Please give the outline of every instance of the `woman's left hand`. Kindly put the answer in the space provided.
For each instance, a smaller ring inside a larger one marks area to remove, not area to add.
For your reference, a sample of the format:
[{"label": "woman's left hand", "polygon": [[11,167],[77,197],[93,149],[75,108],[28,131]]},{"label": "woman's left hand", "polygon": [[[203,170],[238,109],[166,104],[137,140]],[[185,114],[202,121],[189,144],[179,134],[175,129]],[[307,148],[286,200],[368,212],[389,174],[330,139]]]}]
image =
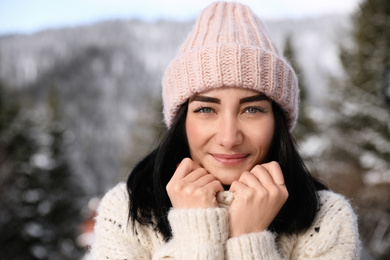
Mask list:
[{"label": "woman's left hand", "polygon": [[260,232],[265,230],[269,226],[280,210],[288,198],[288,192],[284,182],[283,174],[279,164],[275,161],[261,165],[257,165],[249,172],[244,172],[240,177],[238,181],[234,181],[230,187],[230,191],[235,193],[234,199],[229,209],[230,233],[230,237],[241,236],[239,235],[255,232]]}]

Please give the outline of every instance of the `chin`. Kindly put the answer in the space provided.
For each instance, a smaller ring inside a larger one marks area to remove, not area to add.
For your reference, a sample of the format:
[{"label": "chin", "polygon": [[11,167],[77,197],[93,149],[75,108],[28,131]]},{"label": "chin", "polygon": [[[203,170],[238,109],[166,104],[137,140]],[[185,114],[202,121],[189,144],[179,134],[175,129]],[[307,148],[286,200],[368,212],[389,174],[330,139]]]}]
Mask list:
[{"label": "chin", "polygon": [[240,176],[241,176],[242,172],[238,173],[237,172],[233,172],[225,171],[222,170],[214,173],[210,172],[213,176],[214,176],[224,185],[230,185],[235,181],[239,180]]},{"label": "chin", "polygon": [[231,185],[234,181],[238,181],[243,172],[248,171],[250,171],[253,167],[249,164],[248,163],[240,165],[233,166],[225,165],[217,165],[208,163],[200,164],[203,167],[218,180],[224,185]]}]

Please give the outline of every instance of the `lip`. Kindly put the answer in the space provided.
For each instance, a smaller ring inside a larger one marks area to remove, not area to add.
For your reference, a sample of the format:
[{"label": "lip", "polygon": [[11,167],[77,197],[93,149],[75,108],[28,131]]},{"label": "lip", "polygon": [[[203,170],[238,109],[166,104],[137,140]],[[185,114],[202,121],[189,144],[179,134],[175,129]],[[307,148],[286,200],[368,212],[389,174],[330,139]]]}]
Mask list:
[{"label": "lip", "polygon": [[244,161],[248,156],[248,154],[211,154],[215,160],[225,165],[230,165],[228,166],[236,165]]}]

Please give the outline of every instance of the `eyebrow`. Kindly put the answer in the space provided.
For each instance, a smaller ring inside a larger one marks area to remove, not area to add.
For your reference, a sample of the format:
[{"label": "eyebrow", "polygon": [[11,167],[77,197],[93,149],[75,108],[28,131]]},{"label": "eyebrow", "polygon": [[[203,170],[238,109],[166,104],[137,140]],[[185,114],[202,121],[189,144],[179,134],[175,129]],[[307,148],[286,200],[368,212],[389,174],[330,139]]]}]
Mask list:
[{"label": "eyebrow", "polygon": [[[210,97],[198,95],[196,95],[189,100],[190,103],[194,101],[204,102],[220,104],[221,102],[221,100],[217,98]],[[266,100],[269,101],[269,98],[267,97],[263,94],[258,94],[260,95],[251,96],[242,98],[239,100],[239,104]]]},{"label": "eyebrow", "polygon": [[193,97],[189,100],[190,103],[194,101],[205,102],[220,104],[221,102],[221,100],[217,98],[210,97],[197,95]]},{"label": "eyebrow", "polygon": [[264,100],[269,101],[269,98],[263,94],[258,94],[260,95],[251,96],[240,99],[239,103],[241,104],[246,103],[259,101],[263,101]]}]

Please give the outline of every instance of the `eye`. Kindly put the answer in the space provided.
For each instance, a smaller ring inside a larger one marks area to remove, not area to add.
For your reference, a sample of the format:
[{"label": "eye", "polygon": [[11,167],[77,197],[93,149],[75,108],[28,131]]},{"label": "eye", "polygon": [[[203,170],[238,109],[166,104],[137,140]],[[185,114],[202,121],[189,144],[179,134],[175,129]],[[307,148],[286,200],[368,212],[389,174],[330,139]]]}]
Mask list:
[{"label": "eye", "polygon": [[209,107],[200,107],[196,109],[193,111],[196,113],[212,113],[213,111],[213,109]]},{"label": "eye", "polygon": [[266,111],[263,108],[259,107],[249,107],[247,108],[243,111],[251,114],[254,114],[258,112],[263,113]]}]

